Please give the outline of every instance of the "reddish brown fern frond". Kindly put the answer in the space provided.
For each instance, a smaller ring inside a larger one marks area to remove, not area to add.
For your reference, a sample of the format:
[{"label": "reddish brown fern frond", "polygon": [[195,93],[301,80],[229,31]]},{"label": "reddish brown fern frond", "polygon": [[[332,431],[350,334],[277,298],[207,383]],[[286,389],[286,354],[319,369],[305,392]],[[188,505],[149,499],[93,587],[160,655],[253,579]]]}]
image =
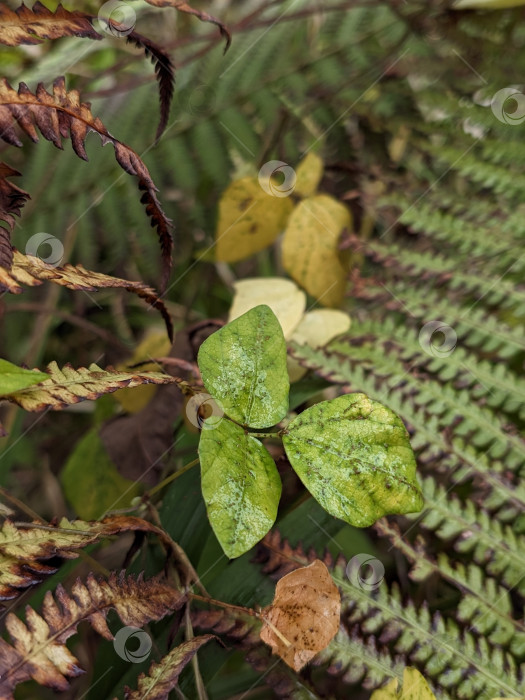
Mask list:
[{"label": "reddish brown fern frond", "polygon": [[[46,39],[56,40],[63,37],[74,36],[99,40],[106,38],[95,28],[99,27],[97,17],[87,13],[67,10],[60,4],[54,12],[37,1],[31,9],[22,5],[14,11],[0,4],[0,43],[10,46],[17,46],[21,44],[37,44]],[[157,135],[158,140],[166,125],[173,95],[174,77],[174,67],[168,54],[159,46],[149,39],[131,30],[131,32],[126,32],[127,41],[144,50],[146,56],[151,58],[154,64],[159,90],[161,115]],[[118,32],[118,24],[108,20],[108,24]]]},{"label": "reddish brown fern frond", "polygon": [[1,245],[2,241],[1,234],[3,230],[0,226],[0,292],[7,291],[17,294],[22,291],[21,285],[38,286],[47,281],[75,290],[94,292],[106,288],[121,288],[141,298],[152,307],[160,312],[165,322],[169,338],[173,341],[173,324],[167,308],[156,292],[150,287],[143,283],[130,281],[87,270],[81,265],[74,266],[69,264],[58,267],[45,263],[41,259],[31,255],[24,255],[15,249],[11,270],[2,269]]},{"label": "reddish brown fern frond", "polygon": [[10,233],[13,229],[15,224],[15,216],[20,216],[21,210],[29,196],[29,194],[7,180],[8,177],[19,176],[19,172],[3,162],[0,162],[0,220],[7,224],[9,230],[0,225],[0,268],[10,269],[13,259],[13,251],[10,240]]},{"label": "reddish brown fern frond", "polygon": [[223,609],[219,610],[192,610],[191,617],[192,625],[196,628],[213,632],[218,635],[225,638],[241,648],[248,649],[260,644],[260,639],[259,634],[261,623],[257,618],[233,609]]},{"label": "reddish brown fern frond", "polygon": [[[268,574],[274,579],[279,579],[291,572],[303,566],[307,566],[320,557],[313,548],[306,554],[300,542],[296,547],[292,547],[287,539],[283,539],[280,533],[276,528],[268,533],[258,545],[256,556],[253,561],[263,565],[262,568],[263,573]],[[330,552],[326,552],[322,560],[329,569],[334,564]]]},{"label": "reddish brown fern frond", "polygon": [[174,85],[175,81],[174,72],[174,67],[170,56],[156,44],[147,38],[135,32],[131,32],[127,37],[127,42],[132,44],[144,50],[146,56],[150,58],[154,66],[159,89],[160,111],[160,118],[155,138],[157,142],[165,129],[168,121],[169,114],[174,92]]},{"label": "reddish brown fern frond", "polygon": [[[159,538],[168,552],[174,555],[177,566],[185,582],[190,583],[197,580],[196,573],[190,570],[186,562],[182,561],[176,546],[167,533],[144,519],[132,516],[109,516],[100,521],[68,520],[64,517],[57,525],[47,525],[35,522],[31,523],[17,524],[7,519],[0,529],[0,601],[11,600],[19,596],[23,590],[42,581],[46,577],[54,573],[57,568],[47,565],[48,560],[57,557],[68,559],[77,558],[79,550],[108,537],[128,532],[141,532],[154,534]],[[129,382],[116,382],[116,385],[129,386]],[[70,376],[78,373],[72,370]],[[86,380],[87,371],[82,374]]]},{"label": "reddish brown fern frond", "polygon": [[13,646],[0,638],[0,700],[14,700],[13,689],[20,683],[31,679],[56,690],[65,690],[69,685],[68,680],[83,673],[78,661],[65,645],[66,640],[74,634],[80,622],[88,621],[96,631],[109,641],[114,638],[106,623],[106,617],[110,609],[114,609],[125,626],[141,627],[152,620],[159,620],[169,613],[182,607],[186,601],[185,596],[169,586],[154,579],[146,581],[140,576],[136,579],[123,573],[118,576],[113,572],[108,580],[98,580],[90,573],[84,585],[78,578],[69,595],[59,583],[55,591],[56,601],[49,590],[45,596],[41,615],[28,606],[26,610],[26,624],[11,612],[6,619],[6,627],[13,641]]},{"label": "reddish brown fern frond", "polygon": [[56,39],[68,36],[86,37],[97,40],[104,38],[92,27],[93,16],[79,11],[67,11],[60,3],[54,13],[38,1],[30,8],[23,4],[14,11],[4,5],[0,5],[0,43],[9,46],[17,46],[21,44],[37,44],[46,39]]},{"label": "reddish brown fern frond", "polygon": [[202,646],[212,639],[219,641],[214,635],[203,635],[189,640],[170,651],[160,662],[152,664],[147,676],[142,672],[138,679],[137,689],[132,691],[129,687],[125,686],[125,700],[142,700],[146,698],[150,700],[168,700],[171,691],[177,686],[180,674]]},{"label": "reddish brown fern frond", "polygon": [[173,243],[171,232],[171,222],[164,213],[157,197],[157,189],[145,164],[133,150],[113,137],[107,130],[99,118],[95,118],[90,111],[90,103],[81,103],[79,94],[77,90],[66,91],[64,77],[55,79],[53,86],[53,94],[48,93],[42,83],[38,85],[34,95],[24,83],[20,83],[18,91],[14,90],[5,79],[0,82],[0,138],[10,144],[16,146],[22,146],[19,136],[19,130],[29,136],[34,142],[38,142],[37,127],[47,141],[51,141],[57,148],[62,149],[62,138],[71,138],[73,149],[80,158],[88,160],[84,145],[87,134],[91,131],[98,133],[104,146],[107,142],[113,145],[117,162],[127,173],[138,178],[138,185],[143,194],[140,201],[146,206],[146,211],[158,233],[162,250],[163,262],[163,287],[167,283],[171,262],[171,254]]}]

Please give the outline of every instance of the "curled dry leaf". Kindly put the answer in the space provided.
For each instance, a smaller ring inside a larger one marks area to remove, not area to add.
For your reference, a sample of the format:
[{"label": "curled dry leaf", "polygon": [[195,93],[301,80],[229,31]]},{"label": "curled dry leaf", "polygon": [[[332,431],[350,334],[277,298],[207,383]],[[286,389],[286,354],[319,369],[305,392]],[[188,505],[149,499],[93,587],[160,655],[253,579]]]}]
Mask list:
[{"label": "curled dry leaf", "polygon": [[278,654],[289,666],[298,671],[305,665],[320,651],[326,647],[338,631],[341,607],[340,594],[325,564],[318,559],[310,565],[292,572],[283,577],[277,584],[273,603],[264,610],[261,615],[264,623],[260,635],[262,640],[271,646],[274,653]]},{"label": "curled dry leaf", "polygon": [[137,689],[132,691],[129,687],[125,688],[125,700],[168,700],[170,693],[177,685],[180,674],[201,647],[209,641],[213,639],[220,641],[215,635],[209,634],[190,639],[172,650],[158,663],[152,663],[147,676],[142,672],[138,679]]},{"label": "curled dry leaf", "polygon": [[154,289],[143,283],[130,281],[96,272],[87,270],[81,265],[74,266],[70,264],[57,267],[46,263],[36,256],[24,255],[18,251],[14,250],[13,263],[9,272],[0,266],[0,292],[7,291],[17,294],[23,290],[20,285],[33,286],[41,285],[45,280],[73,290],[94,292],[106,288],[122,288],[128,292],[136,295],[161,313],[164,320],[169,339],[173,341],[173,324],[167,308]]},{"label": "curled dry leaf", "polygon": [[15,216],[20,216],[21,210],[29,196],[29,194],[7,180],[7,177],[20,176],[19,172],[3,162],[0,162],[0,220],[7,224],[9,230],[0,225],[0,274],[2,268],[10,269],[13,259],[13,252],[10,240],[10,233],[13,230],[15,222]]},{"label": "curled dry leaf", "polygon": [[60,410],[68,406],[86,400],[94,400],[105,394],[122,388],[137,386],[148,383],[161,384],[183,383],[181,379],[165,374],[150,372],[123,372],[110,368],[103,370],[94,363],[88,368],[75,369],[69,364],[65,365],[61,371],[56,362],[51,362],[45,370],[49,376],[44,381],[4,395],[0,397],[17,404],[27,411],[41,411],[47,408],[54,410]]},{"label": "curled dry leaf", "polygon": [[[60,4],[54,12],[37,1],[32,8],[22,5],[14,10],[0,4],[0,43],[9,46],[17,46],[21,44],[37,44],[46,39],[56,39],[72,36],[101,40],[106,36],[98,30],[104,20],[93,15],[79,11],[68,11]],[[164,50],[149,39],[133,31],[125,31],[127,42],[143,49],[146,56],[151,58],[154,64],[159,88],[161,115],[157,133],[157,140],[166,126],[173,94],[174,80],[174,68],[170,57]],[[114,21],[108,21],[115,32],[119,32],[119,24]]]},{"label": "curled dry leaf", "polygon": [[85,583],[77,579],[69,595],[59,583],[56,589],[56,601],[50,591],[45,594],[41,615],[28,606],[26,610],[26,623],[10,612],[6,618],[6,628],[14,642],[13,646],[0,637],[0,700],[13,700],[15,687],[20,683],[31,679],[56,690],[66,690],[69,686],[68,679],[81,675],[83,671],[74,655],[70,652],[65,643],[75,633],[79,623],[86,621],[105,639],[112,640],[113,636],[105,620],[110,609],[114,609],[125,626],[141,627],[152,620],[159,620],[169,613],[182,607],[186,601],[186,597],[175,589],[155,579],[144,581],[142,577],[125,576],[124,572],[119,575],[112,573],[108,580],[98,580],[90,573]]},{"label": "curled dry leaf", "polygon": [[81,103],[78,91],[74,90],[66,91],[65,78],[61,77],[54,81],[52,94],[47,91],[41,82],[37,87],[35,93],[31,92],[25,83],[20,83],[18,91],[14,90],[6,79],[0,80],[0,138],[11,145],[21,147],[22,143],[18,134],[19,130],[29,136],[33,142],[38,142],[37,126],[45,139],[53,143],[57,148],[62,149],[62,139],[70,137],[74,151],[81,159],[88,160],[84,145],[87,134],[91,131],[98,133],[104,146],[107,142],[113,145],[117,162],[128,174],[137,177],[139,190],[143,193],[141,199],[151,220],[152,226],[156,227],[161,246],[163,258],[163,287],[167,282],[171,265],[171,255],[173,243],[171,231],[171,222],[164,213],[157,197],[157,189],[145,164],[133,150],[113,137],[100,120],[92,115],[89,103]]},{"label": "curled dry leaf", "polygon": [[15,10],[12,10],[4,4],[0,5],[0,43],[12,47],[24,44],[37,44],[46,39],[56,39],[68,36],[78,36],[99,40],[103,38],[92,26],[92,16],[81,11],[68,11],[60,4],[54,13],[40,2],[36,2],[31,9],[23,4]]},{"label": "curled dry leaf", "polygon": [[[143,519],[131,516],[111,516],[99,521],[90,522],[82,520],[69,521],[65,517],[56,525],[45,525],[38,523],[17,524],[7,519],[0,530],[0,600],[10,600],[16,598],[25,589],[42,581],[45,577],[54,573],[56,568],[43,563],[52,558],[59,557],[66,559],[77,558],[79,550],[104,538],[126,532],[148,532],[158,536],[167,549],[175,549],[174,554],[182,570],[186,568],[180,558],[177,546],[165,532]],[[197,577],[193,571],[186,571],[185,581],[195,581]]]}]

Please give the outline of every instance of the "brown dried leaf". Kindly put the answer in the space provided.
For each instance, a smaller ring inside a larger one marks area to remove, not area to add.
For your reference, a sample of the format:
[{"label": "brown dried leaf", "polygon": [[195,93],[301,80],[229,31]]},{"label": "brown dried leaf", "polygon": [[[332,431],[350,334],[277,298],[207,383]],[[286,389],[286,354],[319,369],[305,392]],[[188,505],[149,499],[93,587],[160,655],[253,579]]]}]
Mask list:
[{"label": "brown dried leaf", "polygon": [[15,216],[20,216],[21,210],[29,196],[29,194],[7,180],[8,177],[19,176],[19,172],[3,162],[0,162],[0,221],[6,222],[8,229],[0,225],[0,291],[1,289],[1,274],[2,268],[9,270],[13,260],[13,252],[10,240],[10,233],[13,230],[15,222]]},{"label": "brown dried leaf", "polygon": [[39,523],[16,524],[7,519],[0,530],[0,600],[11,600],[19,596],[22,590],[39,583],[47,576],[55,572],[55,568],[42,563],[56,556],[66,559],[77,558],[79,550],[104,538],[126,532],[148,532],[157,535],[168,550],[175,555],[180,571],[185,570],[184,582],[191,583],[197,580],[197,574],[182,559],[177,546],[165,532],[149,522],[135,516],[110,516],[100,521],[68,521],[65,517],[56,525],[43,525]]},{"label": "brown dried leaf", "polygon": [[26,623],[10,612],[6,619],[6,627],[14,643],[13,647],[0,637],[0,700],[14,700],[13,689],[21,682],[33,679],[40,684],[60,691],[69,688],[68,679],[83,673],[76,658],[65,645],[66,640],[74,634],[80,622],[88,621],[98,633],[108,640],[112,640],[113,636],[106,623],[106,617],[109,610],[114,609],[125,626],[141,627],[152,620],[159,620],[169,613],[182,607],[186,600],[184,595],[167,585],[155,579],[144,581],[141,575],[136,579],[123,573],[118,576],[113,572],[108,580],[98,580],[90,573],[84,585],[78,578],[69,595],[60,583],[55,591],[56,601],[48,590],[45,595],[41,615],[28,606],[26,610]]},{"label": "brown dried leaf", "polygon": [[[46,39],[57,39],[69,36],[74,36],[100,40],[104,38],[95,28],[94,24],[98,18],[90,14],[78,11],[68,11],[60,4],[54,12],[37,1],[30,9],[23,4],[14,11],[0,4],[0,43],[10,46],[17,46],[21,44],[37,44]],[[163,49],[147,38],[135,32],[126,32],[127,43],[131,43],[144,50],[146,56],[152,58],[159,87],[161,117],[157,133],[157,140],[165,128],[173,95],[174,77],[174,67],[168,54]],[[110,20],[111,25],[118,32],[118,23]]]},{"label": "brown dried leaf", "polygon": [[179,677],[182,671],[202,646],[212,639],[220,640],[214,635],[209,634],[190,639],[172,650],[158,663],[152,663],[147,676],[142,672],[138,679],[137,689],[133,691],[126,685],[124,696],[126,700],[167,700],[171,691],[177,686]]},{"label": "brown dried leaf", "polygon": [[273,652],[277,654],[294,670],[298,671],[320,651],[325,648],[338,631],[341,606],[340,594],[325,564],[318,559],[309,566],[294,571],[280,579],[277,584],[273,604],[264,609],[261,615],[264,623],[260,635],[261,639],[272,647]]},{"label": "brown dried leaf", "polygon": [[95,400],[104,394],[113,392],[118,389],[137,386],[148,383],[159,384],[180,384],[182,380],[170,375],[152,372],[128,372],[116,370],[110,367],[105,370],[92,363],[89,368],[83,368],[74,369],[70,364],[66,364],[61,371],[56,362],[51,362],[45,370],[49,375],[49,379],[1,397],[7,400],[17,404],[27,411],[41,411],[47,408],[54,410],[61,410],[68,406],[86,400]]},{"label": "brown dried leaf", "polygon": [[157,197],[157,189],[145,164],[133,150],[113,137],[107,130],[99,118],[95,118],[91,112],[89,103],[82,103],[77,90],[66,91],[64,78],[60,77],[53,82],[53,94],[48,93],[43,84],[39,84],[33,95],[25,83],[20,83],[17,93],[5,79],[0,81],[0,138],[11,145],[22,146],[18,133],[19,130],[28,135],[34,143],[39,141],[35,124],[46,140],[51,141],[57,148],[62,149],[62,139],[70,137],[74,151],[81,159],[88,160],[84,145],[85,138],[90,131],[98,132],[103,145],[110,143],[114,146],[116,161],[129,174],[137,177],[139,190],[143,192],[141,199],[151,220],[152,226],[156,227],[162,249],[163,265],[163,275],[162,286],[166,285],[171,265],[171,255],[173,243],[171,232],[171,222],[164,213]]},{"label": "brown dried leaf", "polygon": [[74,266],[70,264],[60,267],[47,264],[37,257],[29,255],[24,255],[14,249],[13,264],[10,271],[2,270],[0,265],[0,292],[7,291],[18,294],[22,291],[20,284],[28,286],[38,286],[45,280],[73,290],[88,291],[92,292],[102,288],[121,288],[142,298],[151,306],[159,311],[163,317],[170,340],[173,341],[173,327],[171,318],[164,303],[159,297],[155,290],[143,283],[130,281],[87,270],[81,265]]},{"label": "brown dried leaf", "polygon": [[93,17],[83,12],[65,10],[60,4],[54,13],[37,1],[31,9],[23,4],[14,11],[4,5],[0,5],[0,43],[9,46],[17,46],[21,44],[37,44],[46,39],[56,39],[68,36],[78,36],[99,40],[103,38],[92,26]]},{"label": "brown dried leaf", "polygon": [[146,56],[149,57],[154,65],[159,90],[160,110],[160,118],[155,139],[158,140],[166,128],[174,92],[175,76],[173,63],[169,55],[160,47],[149,39],[133,31],[126,38],[128,43],[132,44],[144,50]]},{"label": "brown dried leaf", "polygon": [[228,29],[220,20],[205,12],[195,9],[182,0],[145,0],[151,5],[158,7],[171,7],[181,12],[193,15],[199,18],[201,21],[213,23],[219,28],[221,35],[226,41],[225,53],[231,45],[231,35]]}]

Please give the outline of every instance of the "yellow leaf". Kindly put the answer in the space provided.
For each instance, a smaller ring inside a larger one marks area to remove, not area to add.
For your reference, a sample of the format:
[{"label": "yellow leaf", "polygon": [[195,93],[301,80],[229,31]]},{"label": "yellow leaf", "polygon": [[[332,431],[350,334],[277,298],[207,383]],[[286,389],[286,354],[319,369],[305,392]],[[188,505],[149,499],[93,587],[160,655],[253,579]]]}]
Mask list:
[{"label": "yellow leaf", "polygon": [[323,175],[324,165],[322,159],[311,151],[302,161],[299,165],[296,171],[296,180],[294,193],[302,197],[309,197],[314,195]]},{"label": "yellow leaf", "polygon": [[261,639],[272,647],[272,651],[280,656],[291,668],[298,671],[318,653],[328,645],[339,629],[341,604],[340,594],[325,564],[321,560],[316,560],[309,566],[300,568],[286,575],[277,582],[273,603],[262,611],[263,626],[260,633]]},{"label": "yellow leaf", "polygon": [[[349,330],[351,322],[350,317],[344,312],[332,309],[319,309],[307,312],[293,333],[291,340],[302,345],[308,345],[314,348],[322,347],[338,336]],[[290,382],[298,381],[305,374],[307,370],[299,364],[299,362],[292,357],[288,357],[287,363]]]},{"label": "yellow leaf", "polygon": [[406,150],[411,132],[411,130],[405,125],[403,124],[398,127],[396,134],[392,138],[388,146],[389,155],[392,162],[396,164],[400,162]]},{"label": "yellow leaf", "polygon": [[428,685],[423,675],[417,670],[413,668],[405,668],[403,676],[403,689],[398,691],[398,680],[394,679],[385,686],[372,694],[371,700],[436,700],[435,696]]},{"label": "yellow leaf", "polygon": [[262,250],[273,243],[284,227],[294,205],[289,197],[275,197],[265,192],[259,183],[258,178],[246,177],[232,183],[222,195],[219,205],[219,212],[216,236],[216,260],[224,262],[236,262]]},{"label": "yellow leaf", "polygon": [[[169,354],[171,348],[171,344],[164,331],[153,330],[152,332],[148,333],[135,349],[133,354],[126,363],[118,366],[117,369],[121,370],[125,370],[129,367],[145,361],[152,358],[158,358],[163,357]],[[156,391],[156,386],[150,384],[146,384],[132,389],[127,388],[116,391],[113,396],[121,405],[126,412],[132,414],[137,413],[145,407],[152,398]],[[159,369],[158,365],[151,363],[140,367],[140,371],[154,371]]]},{"label": "yellow leaf", "polygon": [[351,215],[347,208],[328,195],[318,195],[301,201],[292,214],[285,232],[282,248],[283,262],[285,268],[298,284],[325,306],[336,306],[342,301],[345,287],[346,271],[341,262],[338,250],[338,243],[342,231],[351,227]]},{"label": "yellow leaf", "polygon": [[286,339],[290,337],[303,316],[306,304],[306,295],[296,285],[293,281],[283,278],[257,278],[240,280],[234,284],[235,293],[229,315],[229,322],[257,306],[265,303],[273,311],[279,321]]}]

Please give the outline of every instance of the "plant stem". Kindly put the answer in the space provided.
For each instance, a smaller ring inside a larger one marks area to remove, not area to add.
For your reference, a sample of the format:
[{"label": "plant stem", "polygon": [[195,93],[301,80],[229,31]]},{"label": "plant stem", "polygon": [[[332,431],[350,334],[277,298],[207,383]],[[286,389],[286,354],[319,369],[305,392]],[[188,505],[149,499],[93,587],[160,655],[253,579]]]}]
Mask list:
[{"label": "plant stem", "polygon": [[190,599],[197,600],[211,604],[222,608],[236,610],[244,614],[259,618],[260,614],[256,611],[252,609],[228,603],[211,598],[207,598],[193,593],[188,593],[188,596]]},{"label": "plant stem", "polygon": [[145,494],[145,497],[150,497],[161,490],[167,485],[175,480],[184,473],[190,469],[194,466],[199,463],[199,458],[192,461],[166,478],[156,486],[150,490]]}]

